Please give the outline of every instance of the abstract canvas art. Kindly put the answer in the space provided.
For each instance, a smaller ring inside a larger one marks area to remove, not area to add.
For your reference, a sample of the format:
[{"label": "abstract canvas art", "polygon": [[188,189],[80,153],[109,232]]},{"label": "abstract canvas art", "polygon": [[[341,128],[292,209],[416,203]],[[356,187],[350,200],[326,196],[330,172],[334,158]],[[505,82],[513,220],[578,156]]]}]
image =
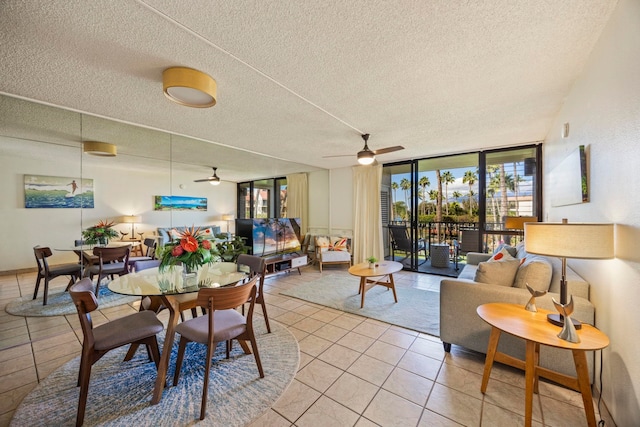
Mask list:
[{"label": "abstract canvas art", "polygon": [[94,208],[94,192],[93,179],[34,175],[24,175],[25,199],[25,208]]}]

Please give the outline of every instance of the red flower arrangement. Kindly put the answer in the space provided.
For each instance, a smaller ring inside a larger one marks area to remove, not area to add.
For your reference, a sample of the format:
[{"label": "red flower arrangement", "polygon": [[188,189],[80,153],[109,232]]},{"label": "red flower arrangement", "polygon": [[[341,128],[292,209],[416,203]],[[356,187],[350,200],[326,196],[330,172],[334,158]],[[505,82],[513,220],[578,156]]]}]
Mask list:
[{"label": "red flower arrangement", "polygon": [[185,227],[184,231],[178,233],[180,237],[162,247],[159,254],[160,264],[159,270],[163,272],[166,268],[181,264],[189,271],[194,271],[197,267],[214,261],[220,257],[216,247],[212,244],[210,240],[205,239],[199,228],[192,227],[192,228]]}]

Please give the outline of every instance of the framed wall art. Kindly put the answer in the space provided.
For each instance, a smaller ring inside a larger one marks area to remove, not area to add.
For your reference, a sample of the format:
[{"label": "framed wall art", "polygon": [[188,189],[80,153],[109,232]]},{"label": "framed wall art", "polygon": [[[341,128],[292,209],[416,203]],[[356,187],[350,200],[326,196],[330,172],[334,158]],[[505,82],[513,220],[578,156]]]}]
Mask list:
[{"label": "framed wall art", "polygon": [[93,179],[68,177],[63,177],[36,175],[25,175],[24,176],[25,200],[25,208],[94,208],[94,192]]},{"label": "framed wall art", "polygon": [[155,196],[154,210],[158,211],[175,210],[188,210],[207,211],[207,197],[173,196]]}]

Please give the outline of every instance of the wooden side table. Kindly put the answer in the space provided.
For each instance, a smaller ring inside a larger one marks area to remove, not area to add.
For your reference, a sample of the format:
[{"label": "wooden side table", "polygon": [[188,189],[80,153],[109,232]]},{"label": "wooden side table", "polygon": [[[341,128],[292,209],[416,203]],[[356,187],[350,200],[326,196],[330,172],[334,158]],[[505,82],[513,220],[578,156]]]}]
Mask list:
[{"label": "wooden side table", "polygon": [[374,268],[369,268],[367,263],[357,264],[349,268],[348,272],[352,275],[360,277],[360,281],[359,294],[361,294],[361,309],[364,305],[365,293],[375,285],[380,285],[392,290],[395,302],[398,302],[393,278],[393,274],[402,270],[403,266],[400,262],[390,261],[378,262],[378,267]]},{"label": "wooden side table", "polygon": [[[486,391],[493,362],[497,361],[525,371],[525,426],[530,427],[532,422],[533,392],[538,393],[538,378],[543,377],[580,392],[582,395],[588,426],[596,427],[596,421],[589,379],[587,361],[585,352],[603,349],[609,345],[609,338],[595,327],[585,324],[578,332],[581,342],[573,343],[557,338],[561,328],[548,322],[546,317],[550,311],[540,309],[535,313],[526,310],[520,305],[500,303],[481,304],[477,309],[478,315],[492,327],[487,352],[481,388],[482,394]],[[577,377],[572,377],[538,366],[540,344],[572,351]],[[524,361],[497,351],[500,336],[502,331],[526,340],[526,355]]]}]

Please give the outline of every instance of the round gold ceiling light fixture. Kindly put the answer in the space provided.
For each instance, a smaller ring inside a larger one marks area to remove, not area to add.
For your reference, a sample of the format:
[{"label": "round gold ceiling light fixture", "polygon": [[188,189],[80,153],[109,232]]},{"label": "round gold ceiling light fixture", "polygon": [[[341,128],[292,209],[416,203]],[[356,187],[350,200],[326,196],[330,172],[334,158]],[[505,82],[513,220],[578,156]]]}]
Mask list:
[{"label": "round gold ceiling light fixture", "polygon": [[83,152],[90,155],[106,157],[113,157],[117,155],[117,146],[113,144],[103,142],[95,141],[84,141],[83,144]]},{"label": "round gold ceiling light fixture", "polygon": [[181,105],[197,108],[205,108],[214,106],[216,104],[217,88],[216,81],[208,75],[200,71],[191,68],[183,67],[172,67],[163,71],[163,89],[165,96],[171,100]]}]

